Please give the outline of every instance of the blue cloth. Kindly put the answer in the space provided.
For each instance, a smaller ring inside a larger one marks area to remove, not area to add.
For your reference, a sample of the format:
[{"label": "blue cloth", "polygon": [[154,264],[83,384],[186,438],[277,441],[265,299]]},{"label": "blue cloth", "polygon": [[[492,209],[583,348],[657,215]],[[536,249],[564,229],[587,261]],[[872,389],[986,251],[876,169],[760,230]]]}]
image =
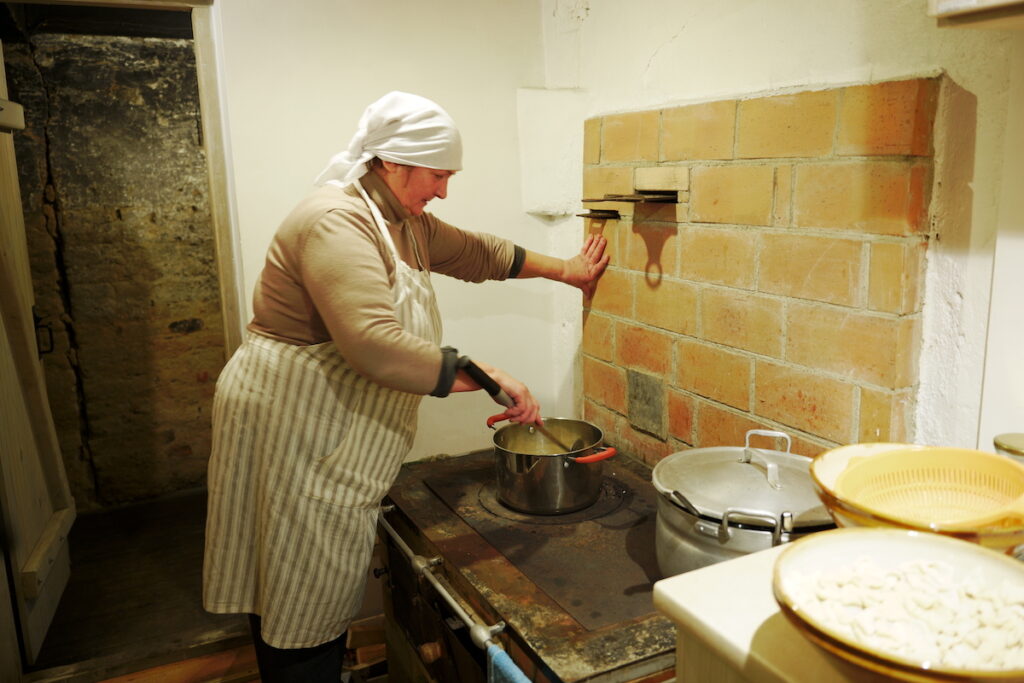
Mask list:
[{"label": "blue cloth", "polygon": [[493,644],[487,646],[488,670],[488,683],[530,683],[529,679],[504,650]]}]

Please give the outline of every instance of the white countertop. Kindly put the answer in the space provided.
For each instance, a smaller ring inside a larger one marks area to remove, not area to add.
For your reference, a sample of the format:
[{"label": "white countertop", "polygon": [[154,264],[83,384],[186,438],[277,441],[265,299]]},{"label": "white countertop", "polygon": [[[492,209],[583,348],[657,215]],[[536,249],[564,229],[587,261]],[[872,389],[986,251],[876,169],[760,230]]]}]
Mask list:
[{"label": "white countertop", "polygon": [[779,546],[658,581],[654,587],[653,599],[656,608],[675,622],[677,629],[677,683],[727,683],[733,681],[795,681],[813,683],[879,681],[890,680],[850,664],[822,650],[803,636],[779,610],[772,593],[772,575],[775,559],[786,546]]}]

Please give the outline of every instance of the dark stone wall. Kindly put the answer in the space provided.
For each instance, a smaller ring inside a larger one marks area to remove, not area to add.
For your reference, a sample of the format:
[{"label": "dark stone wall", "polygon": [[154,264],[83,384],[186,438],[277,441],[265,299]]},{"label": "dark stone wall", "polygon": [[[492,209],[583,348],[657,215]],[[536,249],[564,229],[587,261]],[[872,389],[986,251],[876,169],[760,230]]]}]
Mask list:
[{"label": "dark stone wall", "polygon": [[55,331],[55,352],[44,357],[48,390],[71,488],[80,509],[97,508],[154,497],[203,484],[210,443],[210,410],[215,380],[223,364],[224,346],[193,49],[188,40],[50,34],[33,36],[29,43],[4,43],[10,98],[25,105],[27,129],[14,136],[39,317]]}]

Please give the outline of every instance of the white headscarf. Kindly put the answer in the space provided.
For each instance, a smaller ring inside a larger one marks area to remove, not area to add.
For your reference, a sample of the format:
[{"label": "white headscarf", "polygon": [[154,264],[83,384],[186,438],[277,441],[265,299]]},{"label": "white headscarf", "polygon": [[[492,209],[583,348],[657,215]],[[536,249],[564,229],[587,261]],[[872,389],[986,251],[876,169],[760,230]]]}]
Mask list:
[{"label": "white headscarf", "polygon": [[347,149],[335,155],[315,181],[316,186],[327,183],[349,185],[367,172],[366,162],[375,156],[385,160],[401,164],[453,171],[461,170],[462,145],[459,133],[452,119],[445,110],[431,100],[408,93],[392,91],[367,107],[359,122],[358,128]]}]

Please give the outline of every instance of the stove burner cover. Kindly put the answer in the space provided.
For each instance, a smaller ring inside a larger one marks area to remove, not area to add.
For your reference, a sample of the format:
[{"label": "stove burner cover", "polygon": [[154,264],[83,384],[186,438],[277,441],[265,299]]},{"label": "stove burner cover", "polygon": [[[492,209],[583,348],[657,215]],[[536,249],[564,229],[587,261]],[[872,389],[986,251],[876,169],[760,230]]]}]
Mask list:
[{"label": "stove burner cover", "polygon": [[537,515],[518,512],[507,507],[498,500],[495,483],[486,483],[480,487],[478,498],[482,507],[492,514],[511,521],[530,524],[549,525],[574,524],[599,518],[614,512],[632,499],[632,490],[622,482],[605,476],[601,483],[601,489],[597,500],[589,507],[570,513],[554,515]]}]

